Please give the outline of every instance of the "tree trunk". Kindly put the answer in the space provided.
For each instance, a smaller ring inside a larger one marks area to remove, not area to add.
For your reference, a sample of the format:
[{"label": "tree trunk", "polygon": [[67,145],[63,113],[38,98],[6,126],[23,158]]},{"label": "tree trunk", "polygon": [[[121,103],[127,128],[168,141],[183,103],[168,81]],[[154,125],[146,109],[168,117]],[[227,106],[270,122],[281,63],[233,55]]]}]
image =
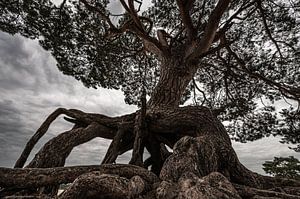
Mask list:
[{"label": "tree trunk", "polygon": [[196,67],[188,64],[183,61],[181,56],[177,57],[166,57],[162,60],[161,65],[160,77],[158,83],[155,88],[148,103],[149,108],[160,107],[165,107],[174,108],[179,106],[182,96],[186,88],[194,75],[196,71]]}]

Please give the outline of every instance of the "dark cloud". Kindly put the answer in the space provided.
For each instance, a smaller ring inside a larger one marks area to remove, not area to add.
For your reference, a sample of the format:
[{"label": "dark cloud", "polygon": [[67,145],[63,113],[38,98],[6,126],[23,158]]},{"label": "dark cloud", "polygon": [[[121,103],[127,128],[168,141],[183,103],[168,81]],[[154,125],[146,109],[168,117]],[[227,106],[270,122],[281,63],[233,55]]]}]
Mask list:
[{"label": "dark cloud", "polygon": [[[133,112],[137,107],[126,105],[123,100],[123,96],[120,91],[115,91],[103,89],[88,89],[82,86],[82,84],[71,77],[62,75],[57,68],[54,59],[38,45],[37,41],[31,41],[18,36],[11,36],[5,33],[0,33],[0,166],[12,167],[25,145],[27,140],[31,137],[48,115],[58,107],[75,108],[88,112],[95,112],[113,116]],[[242,162],[251,169],[256,171],[262,173],[261,164],[266,160],[271,160],[275,156],[283,156],[294,155],[300,159],[299,155],[288,149],[286,145],[282,145],[278,143],[278,139],[264,139],[259,141],[246,144],[234,143],[234,146]],[[71,165],[88,164],[99,164],[110,142],[101,138],[97,138],[88,143],[79,146],[74,149],[67,160],[67,164]],[[35,148],[30,158],[50,139],[62,132],[72,127],[60,118],[50,127],[49,131],[42,139]],[[118,158],[118,161],[125,163],[129,160],[130,152]]]}]

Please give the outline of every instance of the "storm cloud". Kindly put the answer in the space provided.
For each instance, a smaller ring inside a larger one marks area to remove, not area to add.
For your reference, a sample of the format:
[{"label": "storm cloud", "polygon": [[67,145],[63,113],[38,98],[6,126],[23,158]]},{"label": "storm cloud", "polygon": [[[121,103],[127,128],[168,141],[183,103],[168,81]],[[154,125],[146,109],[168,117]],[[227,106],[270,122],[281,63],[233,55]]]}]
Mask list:
[{"label": "storm cloud", "polygon": [[[0,32],[0,166],[8,167],[12,167],[20,154],[27,141],[50,113],[59,107],[74,108],[89,112],[96,112],[113,116],[132,112],[136,110],[136,106],[125,105],[121,91],[102,89],[91,89],[85,88],[82,84],[71,77],[65,76],[57,69],[55,61],[49,52],[46,52],[39,46],[37,41],[29,40],[17,35],[13,36]],[[272,160],[274,156],[286,156],[293,155],[300,159],[300,155],[288,149],[288,146],[278,143],[278,138],[269,138],[246,144],[236,143],[233,144],[241,160],[248,168],[260,173],[262,173],[261,164],[267,160]],[[108,140],[97,138],[88,143],[79,146],[74,149],[67,161],[67,165],[92,164],[99,164],[109,144]],[[48,132],[42,139],[35,148],[30,158],[35,154],[44,143],[61,132],[68,130],[71,126],[60,118],[55,122]],[[128,161],[129,152],[119,160],[123,162]]]}]

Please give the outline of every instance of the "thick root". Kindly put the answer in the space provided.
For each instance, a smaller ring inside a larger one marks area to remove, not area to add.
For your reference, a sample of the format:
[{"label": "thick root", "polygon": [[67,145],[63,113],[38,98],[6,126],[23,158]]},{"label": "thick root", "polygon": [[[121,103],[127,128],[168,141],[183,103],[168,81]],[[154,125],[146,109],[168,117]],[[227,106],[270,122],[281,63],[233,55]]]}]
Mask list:
[{"label": "thick root", "polygon": [[118,175],[122,177],[131,178],[134,176],[138,175],[142,178],[149,183],[154,183],[160,180],[157,176],[151,172],[138,166],[121,164],[106,164],[108,165],[80,166],[65,167],[43,168],[28,168],[20,169],[0,168],[0,187],[5,188],[29,188],[40,187],[48,185],[54,185],[70,183],[74,181],[78,177],[83,174],[96,171],[101,174],[111,174]]},{"label": "thick root", "polygon": [[61,199],[74,199],[89,198],[118,199],[118,198],[122,199],[126,198],[130,199],[137,198],[147,191],[153,187],[146,182],[141,177],[137,176],[133,176],[130,180],[127,178],[121,177],[117,175],[106,174],[102,174],[98,172],[92,172],[83,175],[78,178],[73,182],[71,186],[66,189],[58,198]]},{"label": "thick root", "polygon": [[125,199],[128,194],[127,183],[128,185],[128,179],[115,175],[101,174],[98,172],[93,172],[82,175],[73,182],[71,186],[66,189],[58,198],[63,199],[78,199],[87,198],[118,199]]},{"label": "thick root", "polygon": [[[72,118],[64,118],[68,121],[74,123],[78,127],[85,127],[89,125],[94,122],[110,128],[116,129],[118,125],[122,122],[128,122],[132,121],[135,116],[135,113],[129,115],[125,115],[120,117],[110,117],[100,114],[86,113],[79,110],[73,109],[59,108],[49,115],[36,132],[30,139],[27,143],[21,155],[16,162],[14,168],[22,168],[36,143],[38,142],[47,131],[54,120],[59,116],[63,114]],[[116,134],[103,133],[101,137],[109,139],[113,139]]]},{"label": "thick root", "polygon": [[28,168],[44,168],[57,167],[64,166],[66,159],[74,147],[87,142],[97,137],[101,137],[107,135],[112,135],[116,132],[111,129],[97,123],[93,122],[85,128],[79,128],[68,131],[59,135],[51,140],[45,144],[41,150],[36,154],[33,160],[29,163]]}]

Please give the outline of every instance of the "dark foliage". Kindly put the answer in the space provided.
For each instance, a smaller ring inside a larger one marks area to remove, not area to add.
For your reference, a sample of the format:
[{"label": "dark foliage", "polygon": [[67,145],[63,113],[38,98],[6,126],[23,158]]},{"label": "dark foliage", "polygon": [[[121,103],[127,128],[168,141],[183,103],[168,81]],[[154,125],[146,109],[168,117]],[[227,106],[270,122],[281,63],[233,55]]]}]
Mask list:
[{"label": "dark foliage", "polygon": [[274,160],[272,161],[267,161],[262,165],[264,166],[263,168],[265,172],[274,176],[278,177],[282,177],[295,179],[300,180],[300,161],[296,158],[292,156],[288,156],[290,157],[274,157]]}]

